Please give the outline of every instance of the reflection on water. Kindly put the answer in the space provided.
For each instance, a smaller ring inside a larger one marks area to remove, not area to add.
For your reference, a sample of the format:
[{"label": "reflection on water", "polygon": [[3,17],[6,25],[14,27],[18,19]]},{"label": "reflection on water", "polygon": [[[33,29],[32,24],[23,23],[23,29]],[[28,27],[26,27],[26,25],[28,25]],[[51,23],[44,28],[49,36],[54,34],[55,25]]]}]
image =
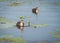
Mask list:
[{"label": "reflection on water", "polygon": [[24,27],[20,27],[21,31],[24,31]]},{"label": "reflection on water", "polygon": [[[11,28],[5,28],[2,30],[0,30],[0,35],[7,34],[11,33],[12,35],[13,33],[14,37],[18,37],[21,36],[25,39],[29,41],[35,41],[48,40],[53,41],[58,39],[50,37],[53,35],[49,34],[50,32],[54,32],[55,27],[56,28],[59,28],[60,26],[60,21],[59,23],[60,19],[59,21],[60,15],[60,11],[59,13],[60,9],[59,11],[60,7],[58,4],[58,6],[56,5],[52,5],[54,4],[50,2],[57,2],[55,1],[59,2],[59,0],[53,1],[55,0],[40,0],[42,1],[37,0],[33,1],[35,0],[31,0],[32,2],[32,4],[27,4],[29,3],[25,4],[21,5],[23,6],[18,6],[14,7],[8,6],[9,2],[4,1],[6,2],[0,2],[0,7],[1,5],[0,12],[0,17],[3,16],[1,17],[5,17],[9,19],[10,20],[15,20],[15,22],[17,22],[21,20],[21,19],[17,17],[22,16],[27,16],[32,17],[30,19],[30,23],[33,24],[48,24],[48,26],[44,27],[35,28],[31,27],[20,27],[25,29],[21,29],[23,32],[22,34],[20,30],[20,29],[16,28],[18,27],[14,27],[11,25],[15,25],[15,23],[11,23],[6,25],[6,26],[10,26],[10,25],[13,27]],[[32,12],[32,8],[36,8],[34,7],[39,7],[40,10],[37,16],[35,16]],[[26,24],[27,26],[27,19],[29,18],[24,19],[25,26]],[[24,0],[20,0],[23,2],[24,2]],[[29,2],[29,0],[28,1],[26,0],[26,2]],[[21,1],[19,0],[18,0],[19,2]],[[36,26],[36,25],[32,25],[35,26]],[[58,40],[60,40],[59,38]],[[13,0],[13,1],[14,1],[15,0]],[[43,2],[44,2],[44,3],[43,4]],[[45,3],[47,4],[44,4]],[[50,5],[50,3],[51,3],[51,4]],[[5,26],[5,25],[4,24],[4,26]],[[1,26],[0,25],[0,27],[1,27]],[[37,27],[38,27],[39,26],[37,26]],[[25,31],[23,31],[23,30],[24,30]]]}]

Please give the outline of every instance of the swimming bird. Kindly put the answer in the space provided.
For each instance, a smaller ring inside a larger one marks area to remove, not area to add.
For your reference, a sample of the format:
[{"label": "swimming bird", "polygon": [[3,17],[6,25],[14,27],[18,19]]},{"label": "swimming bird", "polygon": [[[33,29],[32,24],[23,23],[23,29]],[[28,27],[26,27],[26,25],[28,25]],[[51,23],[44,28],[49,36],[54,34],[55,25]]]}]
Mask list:
[{"label": "swimming bird", "polygon": [[37,15],[39,11],[39,8],[37,7],[35,8],[33,8],[32,11],[34,13]]},{"label": "swimming bird", "polygon": [[22,20],[16,23],[16,25],[17,27],[23,31],[24,27],[24,21]]}]

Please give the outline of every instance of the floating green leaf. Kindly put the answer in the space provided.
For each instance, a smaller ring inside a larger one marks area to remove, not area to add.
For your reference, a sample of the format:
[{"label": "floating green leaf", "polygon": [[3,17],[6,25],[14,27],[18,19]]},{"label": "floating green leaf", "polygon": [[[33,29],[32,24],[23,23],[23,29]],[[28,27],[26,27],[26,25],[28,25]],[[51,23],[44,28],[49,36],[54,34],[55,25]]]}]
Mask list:
[{"label": "floating green leaf", "polygon": [[20,19],[31,18],[28,16],[19,16]]},{"label": "floating green leaf", "polygon": [[9,41],[9,39],[11,43],[29,43],[27,41],[20,37],[15,37],[17,38],[0,38],[0,41]]}]

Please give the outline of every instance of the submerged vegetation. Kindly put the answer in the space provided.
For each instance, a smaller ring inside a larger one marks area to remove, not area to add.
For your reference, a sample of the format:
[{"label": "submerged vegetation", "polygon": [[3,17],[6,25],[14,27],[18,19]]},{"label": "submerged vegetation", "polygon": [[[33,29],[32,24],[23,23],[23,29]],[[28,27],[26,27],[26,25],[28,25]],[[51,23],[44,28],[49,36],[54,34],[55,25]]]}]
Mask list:
[{"label": "submerged vegetation", "polygon": [[22,5],[22,4],[18,2],[14,2],[8,5],[11,6],[17,6]]},{"label": "submerged vegetation", "polygon": [[9,41],[11,43],[29,43],[27,41],[20,37],[15,37],[17,38],[0,38],[0,41],[4,41],[5,42]]},{"label": "submerged vegetation", "polygon": [[16,22],[12,20],[8,20],[8,19],[4,17],[0,17],[0,29],[5,28],[3,29],[8,28],[15,27],[15,24]]},{"label": "submerged vegetation", "polygon": [[31,18],[28,16],[19,16],[20,19]]},{"label": "submerged vegetation", "polygon": [[56,1],[52,2],[48,2],[41,0],[39,0],[40,4],[43,5],[54,5],[52,6],[56,5],[54,6],[60,6],[60,2],[58,1],[54,2]]},{"label": "submerged vegetation", "polygon": [[49,25],[47,24],[32,24],[31,26],[35,28],[40,27],[47,27]]},{"label": "submerged vegetation", "polygon": [[51,3],[49,4],[55,5],[59,5],[60,7],[60,2],[53,2],[55,3]]},{"label": "submerged vegetation", "polygon": [[14,21],[10,20],[9,20],[4,17],[0,17],[0,24],[5,24],[7,22],[12,23]]},{"label": "submerged vegetation", "polygon": [[37,42],[40,43],[47,43],[45,39],[44,41]]},{"label": "submerged vegetation", "polygon": [[0,2],[4,2],[6,0],[0,0]]},{"label": "submerged vegetation", "polygon": [[53,38],[59,38],[60,40],[60,35],[52,35]]},{"label": "submerged vegetation", "polygon": [[56,28],[56,30],[60,30],[60,28]]}]

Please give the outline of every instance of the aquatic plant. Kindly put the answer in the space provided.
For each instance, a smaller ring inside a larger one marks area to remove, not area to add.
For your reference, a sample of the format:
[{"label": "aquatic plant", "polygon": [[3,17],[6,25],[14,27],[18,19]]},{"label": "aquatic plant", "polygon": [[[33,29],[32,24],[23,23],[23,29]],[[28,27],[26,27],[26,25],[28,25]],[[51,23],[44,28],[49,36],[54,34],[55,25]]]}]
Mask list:
[{"label": "aquatic plant", "polygon": [[5,42],[9,41],[11,43],[29,43],[24,39],[22,38],[24,37],[14,37],[14,35],[12,34],[5,34],[7,35],[2,35],[2,37],[0,37],[0,41],[4,41]]},{"label": "aquatic plant", "polygon": [[55,41],[52,43],[60,43],[60,41]]},{"label": "aquatic plant", "polygon": [[16,21],[6,19],[5,17],[0,17],[0,28],[3,29],[8,28],[15,27]]},{"label": "aquatic plant", "polygon": [[56,28],[56,30],[60,30],[60,28]]},{"label": "aquatic plant", "polygon": [[20,19],[31,18],[28,16],[19,16]]},{"label": "aquatic plant", "polygon": [[27,23],[28,26],[30,26],[30,20],[28,20]]},{"label": "aquatic plant", "polygon": [[26,43],[28,42],[23,39],[24,38],[17,37],[19,38],[14,38],[10,39],[13,41],[10,43]]},{"label": "aquatic plant", "polygon": [[60,2],[57,2],[53,3],[53,5],[59,5],[60,7]]},{"label": "aquatic plant", "polygon": [[22,5],[22,3],[16,2],[12,2],[8,5],[11,6],[16,6],[14,7]]},{"label": "aquatic plant", "polygon": [[0,0],[0,2],[4,2],[6,0]]},{"label": "aquatic plant", "polygon": [[13,20],[9,20],[4,17],[0,17],[0,22],[1,24],[5,24],[6,22],[13,23],[15,22]]},{"label": "aquatic plant", "polygon": [[47,24],[31,24],[31,26],[35,28],[40,27],[47,27],[49,25]]},{"label": "aquatic plant", "polygon": [[52,35],[53,38],[60,38],[60,35]]},{"label": "aquatic plant", "polygon": [[17,38],[0,38],[0,41],[10,41],[10,43],[29,43],[27,41],[20,37],[15,37]]},{"label": "aquatic plant", "polygon": [[37,42],[40,43],[48,43],[45,41],[39,41],[41,42]]}]

